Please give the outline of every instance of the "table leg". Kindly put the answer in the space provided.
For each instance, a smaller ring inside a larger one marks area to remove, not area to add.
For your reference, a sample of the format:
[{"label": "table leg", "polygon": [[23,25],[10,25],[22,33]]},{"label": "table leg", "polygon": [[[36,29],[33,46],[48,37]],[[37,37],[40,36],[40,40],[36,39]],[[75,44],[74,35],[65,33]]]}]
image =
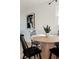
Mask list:
[{"label": "table leg", "polygon": [[[40,55],[42,55],[42,59],[49,59],[49,52],[50,54],[49,49],[55,46],[54,45],[54,44],[49,43],[51,44],[47,43],[41,43],[42,54]],[[55,57],[56,56],[52,55],[52,59],[55,59]]]}]

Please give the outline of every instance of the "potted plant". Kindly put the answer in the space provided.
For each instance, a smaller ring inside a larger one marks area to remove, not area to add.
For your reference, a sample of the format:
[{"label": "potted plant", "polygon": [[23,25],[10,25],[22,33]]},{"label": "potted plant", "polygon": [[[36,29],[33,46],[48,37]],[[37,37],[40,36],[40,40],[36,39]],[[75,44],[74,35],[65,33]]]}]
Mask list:
[{"label": "potted plant", "polygon": [[47,25],[45,28],[43,25],[44,30],[46,34],[47,37],[50,31],[51,31],[50,26]]}]

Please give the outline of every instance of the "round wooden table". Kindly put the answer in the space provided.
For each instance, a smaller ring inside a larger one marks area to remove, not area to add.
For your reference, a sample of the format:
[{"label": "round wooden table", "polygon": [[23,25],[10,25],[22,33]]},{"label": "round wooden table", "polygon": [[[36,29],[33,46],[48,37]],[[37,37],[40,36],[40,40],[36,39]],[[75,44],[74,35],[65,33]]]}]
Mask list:
[{"label": "round wooden table", "polygon": [[[55,42],[59,42],[59,37],[56,35],[51,35],[47,36],[43,35],[39,34],[41,35],[33,35],[32,38],[33,41],[37,41],[40,42],[41,47],[42,51],[42,55],[41,53],[42,57],[42,59],[49,59],[49,49],[54,47],[55,45],[54,44]],[[52,55],[52,59],[55,59],[56,58],[55,55]]]}]

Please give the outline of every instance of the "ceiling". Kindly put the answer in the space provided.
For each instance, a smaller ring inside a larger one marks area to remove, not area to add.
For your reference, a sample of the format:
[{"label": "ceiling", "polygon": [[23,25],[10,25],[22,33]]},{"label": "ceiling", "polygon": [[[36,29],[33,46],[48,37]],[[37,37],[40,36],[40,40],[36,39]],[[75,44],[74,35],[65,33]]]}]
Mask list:
[{"label": "ceiling", "polygon": [[20,0],[21,6],[23,8],[31,7],[34,6],[47,2],[49,3],[51,0]]}]

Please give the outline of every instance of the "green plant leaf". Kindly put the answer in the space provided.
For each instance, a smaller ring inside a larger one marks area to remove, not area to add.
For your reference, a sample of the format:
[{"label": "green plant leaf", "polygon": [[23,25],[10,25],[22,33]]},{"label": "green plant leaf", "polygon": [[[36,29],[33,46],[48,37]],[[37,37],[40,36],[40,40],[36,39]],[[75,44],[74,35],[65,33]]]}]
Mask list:
[{"label": "green plant leaf", "polygon": [[50,26],[47,25],[46,27],[43,26],[45,32],[48,33],[51,31]]}]

